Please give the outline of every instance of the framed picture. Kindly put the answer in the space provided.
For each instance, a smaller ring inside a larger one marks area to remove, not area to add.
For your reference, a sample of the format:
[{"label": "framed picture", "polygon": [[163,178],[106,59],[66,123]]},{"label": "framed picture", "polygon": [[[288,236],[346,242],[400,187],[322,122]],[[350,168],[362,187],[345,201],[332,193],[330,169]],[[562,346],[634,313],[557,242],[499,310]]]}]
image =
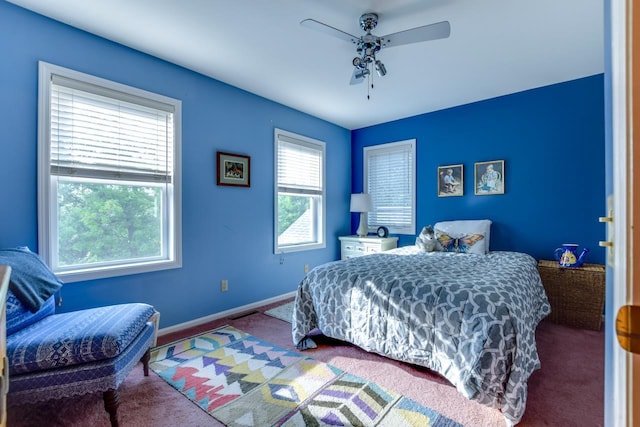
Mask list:
[{"label": "framed picture", "polygon": [[464,192],[463,183],[463,164],[456,164],[458,165],[438,166],[438,197],[457,196],[462,196]]},{"label": "framed picture", "polygon": [[250,156],[221,152],[217,152],[217,185],[249,187],[250,185]]},{"label": "framed picture", "polygon": [[475,171],[475,184],[474,186],[476,195],[483,195],[504,194],[505,184],[504,160],[493,160],[495,161],[480,162],[476,162],[474,167]]}]

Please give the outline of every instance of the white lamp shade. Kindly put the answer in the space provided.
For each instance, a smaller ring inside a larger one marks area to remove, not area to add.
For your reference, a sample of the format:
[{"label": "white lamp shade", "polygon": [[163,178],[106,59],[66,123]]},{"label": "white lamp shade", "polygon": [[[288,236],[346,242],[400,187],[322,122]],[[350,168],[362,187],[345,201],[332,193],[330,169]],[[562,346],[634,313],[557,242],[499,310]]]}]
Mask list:
[{"label": "white lamp shade", "polygon": [[350,202],[350,212],[369,212],[373,210],[372,198],[369,194],[363,193],[359,193],[357,194],[352,194]]}]

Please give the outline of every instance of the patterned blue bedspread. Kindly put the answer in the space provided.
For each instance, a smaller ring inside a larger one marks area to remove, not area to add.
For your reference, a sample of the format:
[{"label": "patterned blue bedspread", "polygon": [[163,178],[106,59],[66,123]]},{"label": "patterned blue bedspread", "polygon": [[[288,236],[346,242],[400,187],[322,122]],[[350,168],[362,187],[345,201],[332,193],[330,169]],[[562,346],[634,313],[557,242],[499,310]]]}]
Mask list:
[{"label": "patterned blue bedspread", "polygon": [[526,254],[514,252],[491,252],[485,255],[432,252],[426,253],[410,246],[382,253],[333,262],[317,267],[307,274],[299,286],[296,297],[292,328],[294,343],[301,345],[312,330],[318,328],[324,335],[352,343],[364,349],[403,361],[427,367],[443,375],[465,396],[488,406],[500,409],[508,423],[517,424],[525,411],[528,378],[540,365],[535,342],[535,330],[539,322],[550,313],[550,307],[538,273],[535,259]]}]

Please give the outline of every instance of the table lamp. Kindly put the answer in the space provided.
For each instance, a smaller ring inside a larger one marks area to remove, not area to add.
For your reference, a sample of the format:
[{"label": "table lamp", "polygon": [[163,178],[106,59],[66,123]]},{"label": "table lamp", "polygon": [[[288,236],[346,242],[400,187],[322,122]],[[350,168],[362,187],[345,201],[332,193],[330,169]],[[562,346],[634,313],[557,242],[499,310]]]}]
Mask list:
[{"label": "table lamp", "polygon": [[365,217],[365,213],[373,210],[373,206],[371,196],[365,193],[360,193],[356,194],[352,194],[350,202],[350,212],[360,212],[359,225],[356,233],[359,237],[363,237],[368,234],[368,230]]}]

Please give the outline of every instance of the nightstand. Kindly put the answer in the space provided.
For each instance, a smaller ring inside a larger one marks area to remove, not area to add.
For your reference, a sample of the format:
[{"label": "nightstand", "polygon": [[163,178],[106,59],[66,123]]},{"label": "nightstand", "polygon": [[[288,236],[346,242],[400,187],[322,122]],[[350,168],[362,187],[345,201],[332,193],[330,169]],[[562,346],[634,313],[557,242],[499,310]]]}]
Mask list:
[{"label": "nightstand", "polygon": [[339,239],[341,242],[341,259],[346,259],[385,251],[396,248],[398,239],[397,237],[389,237],[383,238],[372,236],[361,237],[357,236],[340,236]]},{"label": "nightstand", "polygon": [[565,268],[560,266],[557,261],[542,260],[538,261],[538,269],[544,287],[551,306],[551,313],[548,318],[553,322],[586,329],[600,330],[602,319],[605,296],[605,266],[598,264],[585,264],[581,267]]}]

